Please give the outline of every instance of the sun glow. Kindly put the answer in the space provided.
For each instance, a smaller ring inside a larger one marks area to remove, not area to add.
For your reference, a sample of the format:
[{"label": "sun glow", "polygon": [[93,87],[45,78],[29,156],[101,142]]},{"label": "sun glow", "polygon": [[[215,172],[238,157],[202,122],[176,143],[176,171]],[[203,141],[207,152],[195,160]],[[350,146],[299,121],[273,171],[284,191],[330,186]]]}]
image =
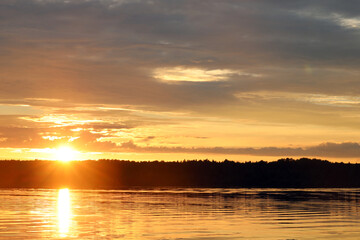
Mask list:
[{"label": "sun glow", "polygon": [[64,147],[58,147],[60,148],[56,149],[55,156],[56,154],[56,160],[57,160],[64,162],[69,162],[67,161],[75,160],[76,156],[78,152],[70,147],[66,146],[62,146]]}]

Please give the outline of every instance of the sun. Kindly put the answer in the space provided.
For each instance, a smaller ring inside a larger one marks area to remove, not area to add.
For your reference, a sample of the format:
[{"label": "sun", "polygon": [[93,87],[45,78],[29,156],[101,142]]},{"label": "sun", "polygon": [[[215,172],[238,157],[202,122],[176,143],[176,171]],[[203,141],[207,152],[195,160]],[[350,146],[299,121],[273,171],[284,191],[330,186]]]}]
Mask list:
[{"label": "sun", "polygon": [[75,160],[77,153],[77,151],[68,146],[64,146],[57,148],[55,152],[56,158],[56,160],[64,162],[69,162],[67,161]]}]

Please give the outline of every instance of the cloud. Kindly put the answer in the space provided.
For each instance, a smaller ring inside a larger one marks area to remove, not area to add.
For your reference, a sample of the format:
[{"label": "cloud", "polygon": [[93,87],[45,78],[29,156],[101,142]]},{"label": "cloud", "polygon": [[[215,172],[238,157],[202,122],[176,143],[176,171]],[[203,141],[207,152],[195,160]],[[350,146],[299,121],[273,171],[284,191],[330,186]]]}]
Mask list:
[{"label": "cloud", "polygon": [[258,77],[261,75],[246,73],[242,72],[228,69],[211,69],[209,70],[197,68],[175,67],[170,68],[158,68],[154,70],[154,77],[162,81],[169,82],[207,82],[220,81],[224,81],[228,79],[233,75],[249,76],[254,77]]},{"label": "cloud", "polygon": [[341,96],[320,94],[298,93],[277,92],[273,91],[272,92],[268,91],[269,92],[263,91],[257,92],[241,92],[234,95],[241,100],[250,100],[254,101],[261,99],[265,101],[279,100],[286,101],[293,101],[306,102],[314,104],[338,107],[356,107],[360,106],[360,97],[352,96]]},{"label": "cloud", "polygon": [[0,130],[0,148],[57,148],[63,145],[67,145],[70,143],[76,150],[87,152],[109,152],[116,148],[116,143],[109,141],[100,141],[101,138],[111,137],[112,135],[105,132],[100,133],[85,129],[78,131],[71,131],[70,129],[56,128],[2,128]]},{"label": "cloud", "polygon": [[[72,119],[68,117],[61,116],[27,117],[20,117],[16,115],[11,116],[2,115],[0,118],[0,148],[55,148],[65,144],[70,144],[79,150],[91,152],[98,151],[112,151],[112,148],[116,147],[116,142],[111,142],[118,137],[117,135],[123,131],[131,129],[135,126],[134,123],[128,124],[119,120],[115,122],[107,121],[93,121],[78,119]],[[110,137],[112,141],[107,141]]]},{"label": "cloud", "polygon": [[292,148],[294,147],[262,147],[258,148],[246,147],[236,147],[232,148],[224,147],[195,147],[191,148],[179,147],[162,147],[140,146],[131,141],[121,144],[120,150],[127,151],[158,153],[200,153],[211,154],[234,155],[242,155],[265,156],[313,156],[323,157],[344,158],[356,158],[360,157],[360,144],[355,142],[333,143],[327,142],[315,146]]},{"label": "cloud", "polygon": [[[350,136],[358,135],[358,120],[360,85],[358,67],[360,63],[359,14],[360,5],[358,1],[323,0],[288,1],[270,0],[248,1],[197,1],[149,0],[139,1],[117,0],[90,0],[86,1],[66,0],[1,0],[0,5],[0,109],[1,145],[14,147],[41,146],[74,138],[74,144],[110,151],[118,149],[117,143],[129,139],[116,141],[108,136],[125,130],[137,137],[142,136],[157,136],[149,142],[154,144],[159,138],[156,132],[140,133],[139,126],[150,126],[155,131],[162,126],[177,125],[196,119],[202,132],[193,134],[208,137],[208,144],[214,145],[218,136],[222,134],[220,129],[207,128],[212,121],[237,123],[278,124],[287,124],[296,129],[300,126],[316,126],[330,130],[338,129],[335,135],[341,135],[341,141]],[[266,149],[218,148],[217,151],[272,154],[305,151],[310,154],[310,149],[275,148]],[[39,135],[47,131],[53,134],[52,126],[66,138],[55,139],[61,135]],[[225,137],[241,136],[241,131],[234,127],[233,136],[231,132]],[[171,134],[168,126],[167,131],[159,134],[164,139]],[[195,143],[194,150],[215,151],[205,148],[201,149]],[[71,132],[68,127],[85,129],[80,131]],[[321,140],[331,142],[339,139],[329,137]],[[280,134],[273,128],[272,132],[276,137]],[[186,148],[181,148],[177,151],[191,151]],[[20,136],[11,135],[12,129]],[[351,141],[358,141],[351,136]]]}]

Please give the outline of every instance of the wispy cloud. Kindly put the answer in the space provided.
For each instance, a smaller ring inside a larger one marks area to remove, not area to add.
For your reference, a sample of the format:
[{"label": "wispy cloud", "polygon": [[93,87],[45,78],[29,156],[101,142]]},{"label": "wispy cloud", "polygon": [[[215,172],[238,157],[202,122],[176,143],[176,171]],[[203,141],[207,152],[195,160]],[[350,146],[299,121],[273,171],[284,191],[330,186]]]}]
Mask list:
[{"label": "wispy cloud", "polygon": [[223,81],[227,80],[232,76],[236,75],[240,76],[244,76],[259,77],[259,74],[251,74],[236,70],[224,69],[208,69],[210,70],[205,69],[190,67],[191,68],[183,67],[173,67],[169,68],[158,68],[154,70],[154,77],[162,81],[175,82],[202,82]]},{"label": "wispy cloud", "polygon": [[280,92],[272,91],[273,92],[267,91],[261,91],[257,92],[241,92],[234,95],[240,99],[257,100],[258,99],[269,101],[273,100],[292,101],[306,102],[319,105],[324,105],[338,107],[353,107],[360,106],[360,97],[354,96],[342,96],[321,94],[299,93]]}]

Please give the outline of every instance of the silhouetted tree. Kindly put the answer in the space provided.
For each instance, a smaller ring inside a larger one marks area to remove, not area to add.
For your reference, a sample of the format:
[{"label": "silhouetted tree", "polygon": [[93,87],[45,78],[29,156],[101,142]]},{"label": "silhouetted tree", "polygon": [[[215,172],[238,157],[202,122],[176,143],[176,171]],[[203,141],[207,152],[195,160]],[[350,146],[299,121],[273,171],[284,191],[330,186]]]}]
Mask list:
[{"label": "silhouetted tree", "polygon": [[300,188],[311,187],[360,187],[360,164],[332,163],[326,160],[303,158],[297,160],[286,158],[273,162],[260,161],[256,162],[246,162],[242,163],[226,160],[222,162],[203,160],[186,160],[178,162],[150,161],[137,162],[124,160],[74,161],[70,163],[64,163],[53,161],[42,161],[38,160],[30,161],[0,161],[0,188],[56,188],[63,187],[101,189],[115,189],[133,187],[266,187],[277,187],[281,188],[288,187]]}]

